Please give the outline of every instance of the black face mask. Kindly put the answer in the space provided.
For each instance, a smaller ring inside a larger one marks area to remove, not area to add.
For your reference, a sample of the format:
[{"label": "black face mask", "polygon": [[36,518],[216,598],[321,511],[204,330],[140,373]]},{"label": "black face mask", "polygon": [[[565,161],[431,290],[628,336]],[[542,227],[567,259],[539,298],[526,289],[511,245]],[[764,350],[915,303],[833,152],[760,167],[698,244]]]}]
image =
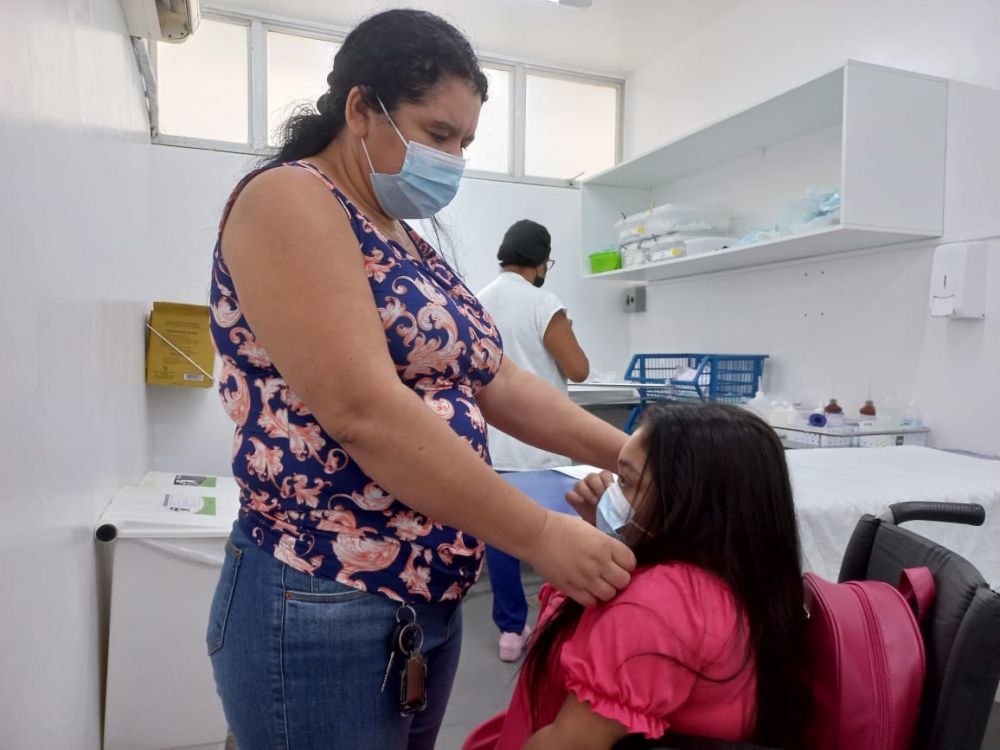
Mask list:
[{"label": "black face mask", "polygon": [[536,276],[532,283],[534,287],[539,288],[543,287],[545,283],[545,277],[541,275],[536,272]]}]

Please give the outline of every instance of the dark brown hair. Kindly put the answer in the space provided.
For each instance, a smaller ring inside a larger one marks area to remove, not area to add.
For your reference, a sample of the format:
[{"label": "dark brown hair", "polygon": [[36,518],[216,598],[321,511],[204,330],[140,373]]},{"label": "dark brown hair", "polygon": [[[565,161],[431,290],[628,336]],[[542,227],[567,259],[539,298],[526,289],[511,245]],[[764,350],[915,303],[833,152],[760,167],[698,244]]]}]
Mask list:
[{"label": "dark brown hair", "polygon": [[[791,488],[783,447],[771,427],[743,408],[720,404],[678,404],[650,406],[640,424],[648,455],[640,484],[648,488],[636,510],[635,524],[649,533],[625,532],[640,567],[679,561],[708,570],[726,582],[746,617],[747,664],[752,658],[756,672],[756,705],[752,741],[789,750],[801,749],[807,697],[803,679],[805,624],[798,535]],[[539,695],[547,667],[578,623],[584,609],[569,599],[534,638],[525,663],[525,675],[533,695]],[[735,679],[742,670],[723,678],[706,676],[676,659],[670,660],[713,683]]]},{"label": "dark brown hair", "polygon": [[346,124],[346,105],[348,96],[355,87],[362,87],[366,104],[380,113],[379,98],[391,114],[401,102],[419,103],[432,87],[448,75],[469,81],[484,103],[487,99],[488,82],[466,37],[445,20],[431,13],[408,9],[398,9],[379,13],[365,20],[349,33],[336,55],[333,68],[327,76],[328,90],[318,99],[315,109],[306,106],[291,116],[282,126],[279,152],[266,163],[280,164],[318,154],[339,134]]}]

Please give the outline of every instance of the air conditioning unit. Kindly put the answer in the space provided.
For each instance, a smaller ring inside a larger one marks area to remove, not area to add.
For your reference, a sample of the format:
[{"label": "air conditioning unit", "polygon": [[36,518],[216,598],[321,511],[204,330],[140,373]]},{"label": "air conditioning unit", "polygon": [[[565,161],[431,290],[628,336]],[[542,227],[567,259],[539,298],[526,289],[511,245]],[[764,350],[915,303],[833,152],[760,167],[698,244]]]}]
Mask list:
[{"label": "air conditioning unit", "polygon": [[130,35],[159,41],[178,42],[183,41],[195,31],[200,22],[200,0],[122,0],[127,25]]}]

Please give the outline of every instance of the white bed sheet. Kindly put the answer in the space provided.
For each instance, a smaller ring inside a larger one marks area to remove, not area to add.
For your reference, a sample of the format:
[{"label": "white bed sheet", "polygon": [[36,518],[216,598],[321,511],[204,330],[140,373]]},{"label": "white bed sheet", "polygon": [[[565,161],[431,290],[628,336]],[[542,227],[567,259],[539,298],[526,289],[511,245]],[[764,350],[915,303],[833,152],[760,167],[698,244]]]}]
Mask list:
[{"label": "white bed sheet", "polygon": [[865,513],[878,514],[892,503],[907,501],[972,502],[982,504],[986,510],[986,523],[980,527],[938,523],[918,522],[906,523],[905,528],[934,540],[964,557],[977,567],[994,589],[1000,588],[1000,462],[958,455],[923,447],[895,447],[795,450],[786,451],[796,502],[803,554],[803,568],[835,581],[845,548],[858,519]]}]

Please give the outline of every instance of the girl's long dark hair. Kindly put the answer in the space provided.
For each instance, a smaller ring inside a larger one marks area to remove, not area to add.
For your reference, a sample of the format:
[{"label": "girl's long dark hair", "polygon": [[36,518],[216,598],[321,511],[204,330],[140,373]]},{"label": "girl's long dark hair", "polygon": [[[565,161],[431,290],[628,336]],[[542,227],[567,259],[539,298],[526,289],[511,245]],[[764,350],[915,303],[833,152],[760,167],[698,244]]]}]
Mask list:
[{"label": "girl's long dark hair", "polygon": [[[648,488],[644,502],[636,508],[635,524],[651,533],[649,537],[630,526],[626,536],[640,567],[670,562],[685,562],[709,571],[725,581],[746,616],[748,660],[752,659],[756,670],[756,704],[752,740],[759,744],[790,750],[802,749],[807,697],[803,675],[805,628],[798,536],[792,493],[783,447],[772,429],[754,414],[733,405],[699,404],[662,404],[647,409],[640,427],[648,451],[642,478]],[[579,621],[584,608],[569,600],[537,634],[529,650],[524,670],[532,696],[539,696],[548,666]],[[722,677],[702,675],[695,669],[678,661],[683,667],[713,682],[735,679],[739,673]]]},{"label": "girl's long dark hair", "polygon": [[409,9],[397,9],[379,13],[363,21],[348,34],[335,57],[333,69],[327,76],[328,90],[316,101],[316,107],[302,107],[286,121],[281,130],[279,152],[265,164],[275,165],[315,155],[327,147],[346,125],[346,99],[354,87],[362,87],[366,104],[377,112],[381,112],[377,96],[391,114],[401,102],[419,103],[430,89],[445,77],[452,76],[469,81],[484,103],[487,99],[488,82],[466,37],[445,20],[431,13]]}]

